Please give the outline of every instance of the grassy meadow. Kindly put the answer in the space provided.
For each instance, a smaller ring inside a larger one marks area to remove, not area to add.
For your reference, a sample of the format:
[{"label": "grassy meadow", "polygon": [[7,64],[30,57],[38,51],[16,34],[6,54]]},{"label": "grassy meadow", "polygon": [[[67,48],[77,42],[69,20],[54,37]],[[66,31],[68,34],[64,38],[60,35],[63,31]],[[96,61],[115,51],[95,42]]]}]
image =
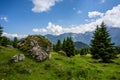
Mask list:
[{"label": "grassy meadow", "polygon": [[59,54],[55,52],[51,52],[52,57],[51,58],[50,60],[47,60],[43,62],[37,62],[34,60],[28,57],[26,57],[24,61],[19,62],[15,63],[10,62],[10,59],[13,55],[22,53],[24,53],[16,49],[12,48],[10,48],[0,47],[0,80],[120,80],[120,58],[118,55],[119,58],[115,59],[113,63],[101,63],[97,61],[92,59],[90,54],[85,55],[87,56],[82,56],[78,55],[71,57],[66,57]]}]

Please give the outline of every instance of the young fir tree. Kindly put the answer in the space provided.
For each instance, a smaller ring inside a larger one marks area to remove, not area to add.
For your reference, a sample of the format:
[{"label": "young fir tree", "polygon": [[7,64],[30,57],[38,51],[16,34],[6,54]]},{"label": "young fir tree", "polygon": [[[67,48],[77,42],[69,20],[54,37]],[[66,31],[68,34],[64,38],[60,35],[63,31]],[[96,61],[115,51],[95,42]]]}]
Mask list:
[{"label": "young fir tree", "polygon": [[60,40],[58,40],[56,45],[55,46],[55,51],[60,51],[62,48],[62,44]]},{"label": "young fir tree", "polygon": [[114,53],[113,46],[115,44],[111,43],[111,39],[106,27],[106,26],[103,21],[99,28],[97,25],[97,28],[94,33],[93,39],[91,41],[91,51],[92,57],[96,59],[100,59],[104,62],[108,62],[112,60],[111,59],[115,58],[116,54]]},{"label": "young fir tree", "polygon": [[4,46],[11,45],[11,43],[10,39],[4,36],[2,36],[1,41],[1,45]]},{"label": "young fir tree", "polygon": [[0,24],[0,36],[1,38],[3,31],[3,29]]},{"label": "young fir tree", "polygon": [[74,42],[73,42],[71,37],[69,38],[68,36],[67,39],[63,41],[63,43],[62,50],[66,52],[66,54],[68,57],[76,55],[75,54],[75,49]]},{"label": "young fir tree", "polygon": [[2,42],[2,37],[3,29],[0,24],[0,46]]},{"label": "young fir tree", "polygon": [[63,42],[62,47],[62,49],[64,52],[67,45],[66,44],[66,39],[64,39]]},{"label": "young fir tree", "polygon": [[16,48],[17,46],[18,41],[17,37],[14,37],[13,43],[13,47]]}]

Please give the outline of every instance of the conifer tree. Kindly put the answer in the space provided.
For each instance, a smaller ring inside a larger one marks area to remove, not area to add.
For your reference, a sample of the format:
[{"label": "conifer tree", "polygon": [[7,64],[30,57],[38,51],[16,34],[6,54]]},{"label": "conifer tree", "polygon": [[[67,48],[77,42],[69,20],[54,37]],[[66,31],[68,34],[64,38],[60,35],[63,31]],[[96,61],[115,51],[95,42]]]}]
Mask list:
[{"label": "conifer tree", "polygon": [[70,56],[74,56],[75,54],[75,47],[71,37],[67,37],[67,39],[63,41],[63,48],[62,46],[63,51],[65,51],[67,56],[70,57]]},{"label": "conifer tree", "polygon": [[0,24],[0,38],[2,36],[3,30],[2,26]]},{"label": "conifer tree", "polygon": [[58,40],[56,45],[55,46],[55,51],[60,51],[62,48],[62,44],[60,40]]},{"label": "conifer tree", "polygon": [[16,49],[18,41],[17,37],[14,37],[13,43],[13,47],[15,47]]},{"label": "conifer tree", "polygon": [[99,28],[98,25],[94,33],[93,39],[91,41],[91,50],[90,48],[92,56],[92,57],[96,59],[100,59],[104,62],[108,62],[112,60],[111,59],[115,58],[116,54],[114,53],[113,46],[115,44],[111,43],[111,41],[110,34],[108,32],[105,24],[104,23],[103,21],[100,26]]},{"label": "conifer tree", "polygon": [[2,37],[3,29],[0,24],[0,46],[2,42]]},{"label": "conifer tree", "polygon": [[62,50],[65,51],[66,45],[66,39],[64,39],[63,42],[62,46]]}]

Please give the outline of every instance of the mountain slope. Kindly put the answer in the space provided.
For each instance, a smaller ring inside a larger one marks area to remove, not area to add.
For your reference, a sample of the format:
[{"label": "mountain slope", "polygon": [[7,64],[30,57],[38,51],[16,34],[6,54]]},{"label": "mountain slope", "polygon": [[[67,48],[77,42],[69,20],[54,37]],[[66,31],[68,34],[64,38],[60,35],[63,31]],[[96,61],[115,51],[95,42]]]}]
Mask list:
[{"label": "mountain slope", "polygon": [[[57,35],[52,35],[48,34],[50,35],[44,35],[50,40],[52,41],[50,42],[56,43],[58,39],[63,40],[65,39],[63,38],[71,37],[73,37],[71,38],[75,41],[73,42],[79,41],[85,43],[89,45],[93,35],[93,32],[87,32],[83,34],[79,33],[78,34],[76,33],[66,33],[56,36]],[[113,43],[114,41],[115,45],[120,45],[120,28],[108,28],[108,32],[110,33],[112,40]]]},{"label": "mountain slope", "polygon": [[62,40],[62,42],[65,38],[69,37],[73,37],[72,38],[74,42],[79,41],[83,42],[87,44],[91,43],[90,42],[90,40],[93,34],[91,32],[87,32],[84,34],[82,34],[78,33],[80,34],[74,33],[65,33],[57,36],[55,35],[51,35],[49,34],[44,36],[47,38],[53,43],[56,43],[58,39]]},{"label": "mountain slope", "polygon": [[75,47],[78,49],[84,48],[88,48],[90,47],[86,44],[82,42],[78,41],[76,42],[74,42]]}]

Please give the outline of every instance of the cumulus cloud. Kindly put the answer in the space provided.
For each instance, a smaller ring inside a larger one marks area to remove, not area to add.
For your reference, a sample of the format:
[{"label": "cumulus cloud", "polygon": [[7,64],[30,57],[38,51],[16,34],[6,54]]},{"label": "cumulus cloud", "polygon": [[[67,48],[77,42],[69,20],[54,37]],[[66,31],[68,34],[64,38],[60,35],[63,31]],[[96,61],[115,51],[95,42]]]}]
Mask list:
[{"label": "cumulus cloud", "polygon": [[9,38],[14,38],[15,37],[20,38],[18,39],[24,38],[29,35],[23,35],[15,34],[11,34],[4,32],[3,32],[2,36],[5,36]]},{"label": "cumulus cloud", "polygon": [[57,3],[55,2],[59,2],[63,0],[32,0],[32,1],[34,5],[34,7],[32,9],[33,12],[42,13],[40,12],[45,12],[49,10],[51,10],[49,9]]},{"label": "cumulus cloud", "polygon": [[0,20],[2,20],[6,22],[8,22],[8,18],[6,16],[2,16],[1,18],[0,16]]},{"label": "cumulus cloud", "polygon": [[[46,28],[38,29],[37,28],[32,30],[35,32],[39,32],[47,34],[53,34],[58,35],[64,33],[71,32],[76,33],[80,33],[91,32],[95,30],[97,25],[100,25],[102,22],[103,20],[107,26],[110,27],[119,27],[120,29],[120,5],[113,7],[112,9],[105,12],[106,13],[96,12],[101,14],[98,15],[101,16],[97,19],[89,22],[90,23],[83,24],[76,26],[67,27],[63,27],[59,25],[56,25],[50,22],[49,22],[47,27]],[[94,19],[93,15],[90,17],[88,12],[88,17],[89,15],[90,19]],[[95,15],[95,16],[99,16],[97,15],[99,14]],[[87,18],[86,20],[88,21]]]},{"label": "cumulus cloud", "polygon": [[90,18],[94,18],[98,16],[99,17],[101,17],[105,14],[97,11],[91,11],[93,12],[88,12],[88,17]]},{"label": "cumulus cloud", "polygon": [[62,33],[62,28],[63,30],[62,26],[53,24],[54,23],[49,22],[47,27],[45,28],[37,29],[39,28],[35,28],[31,31],[35,32],[46,33],[54,34],[58,35]]},{"label": "cumulus cloud", "polygon": [[109,26],[115,27],[119,27],[120,29],[120,5],[119,5],[115,7],[113,7],[113,9],[107,11],[102,19],[103,19],[104,22]]},{"label": "cumulus cloud", "polygon": [[34,28],[33,31],[34,32],[47,32],[47,30],[43,28],[43,29]]}]

